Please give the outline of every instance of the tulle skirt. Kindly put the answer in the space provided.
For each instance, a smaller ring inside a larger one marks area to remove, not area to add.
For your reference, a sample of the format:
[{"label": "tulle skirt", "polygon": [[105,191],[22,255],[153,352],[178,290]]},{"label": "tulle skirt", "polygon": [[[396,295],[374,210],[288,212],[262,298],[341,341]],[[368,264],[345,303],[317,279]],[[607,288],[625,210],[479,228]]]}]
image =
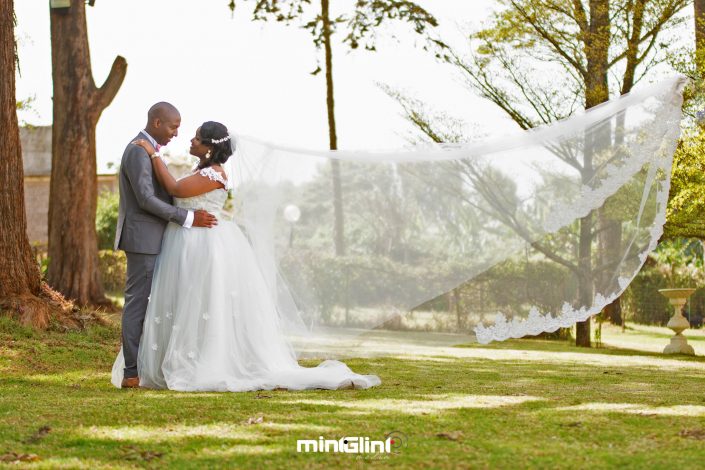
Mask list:
[{"label": "tulle skirt", "polygon": [[[211,229],[197,228],[185,229],[170,222],[165,231],[161,253],[157,260],[138,356],[138,371],[141,387],[187,391],[246,391],[282,388],[293,390],[311,389],[368,388],[382,383],[377,376],[355,374],[343,362],[327,360],[313,368],[299,367],[295,352],[287,339],[278,315],[274,296],[262,275],[250,243],[236,223],[221,220],[217,226]],[[112,383],[119,388],[123,377],[124,359],[121,350],[113,366]]]}]

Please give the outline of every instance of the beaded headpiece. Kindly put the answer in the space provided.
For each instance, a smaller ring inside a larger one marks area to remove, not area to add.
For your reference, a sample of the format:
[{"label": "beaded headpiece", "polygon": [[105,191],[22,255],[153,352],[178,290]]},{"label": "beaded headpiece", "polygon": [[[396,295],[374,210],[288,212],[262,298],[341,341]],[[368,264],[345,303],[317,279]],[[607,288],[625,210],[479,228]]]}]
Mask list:
[{"label": "beaded headpiece", "polygon": [[228,135],[226,135],[226,136],[220,139],[210,139],[212,144],[219,144],[227,141],[230,140],[230,136]]}]

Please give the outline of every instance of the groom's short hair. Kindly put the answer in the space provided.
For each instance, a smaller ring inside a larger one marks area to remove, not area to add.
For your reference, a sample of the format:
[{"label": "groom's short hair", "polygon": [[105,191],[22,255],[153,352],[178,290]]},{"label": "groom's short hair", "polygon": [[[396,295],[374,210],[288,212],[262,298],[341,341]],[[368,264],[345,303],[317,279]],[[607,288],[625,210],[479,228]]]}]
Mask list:
[{"label": "groom's short hair", "polygon": [[179,114],[177,108],[171,104],[167,102],[159,102],[150,107],[148,114],[148,119],[150,123],[158,118],[162,120],[166,117],[175,114]]}]

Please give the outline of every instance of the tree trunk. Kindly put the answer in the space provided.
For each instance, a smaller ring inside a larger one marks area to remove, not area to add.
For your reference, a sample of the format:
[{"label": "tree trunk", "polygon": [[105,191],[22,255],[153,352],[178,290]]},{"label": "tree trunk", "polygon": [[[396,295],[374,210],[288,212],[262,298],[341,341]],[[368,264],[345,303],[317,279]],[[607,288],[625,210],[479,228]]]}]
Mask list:
[{"label": "tree trunk", "polygon": [[27,225],[25,209],[23,164],[16,108],[15,74],[16,52],[14,33],[14,9],[13,0],[0,0],[0,74],[3,78],[0,82],[0,128],[3,134],[0,143],[0,308],[6,310],[10,315],[18,317],[22,323],[42,328],[48,326],[50,309],[46,303],[38,298],[41,292],[41,279],[37,263],[33,256],[26,232]]},{"label": "tree trunk", "polygon": [[[609,218],[604,210],[598,211],[599,234],[598,238],[600,246],[601,259],[597,262],[602,265],[606,265],[619,258],[622,235],[622,229],[621,222]],[[601,317],[609,319],[610,323],[621,327],[623,322],[620,297],[617,297],[613,302],[604,307]],[[601,285],[606,287],[609,280],[613,278],[609,268],[601,277]]]},{"label": "tree trunk", "polygon": [[[607,74],[608,69],[610,34],[609,0],[590,0],[590,18],[589,31],[585,40],[585,52],[587,59],[587,67],[585,79],[586,85],[586,110],[603,102],[609,100],[608,78]],[[587,280],[592,278],[591,273],[592,267],[591,262],[593,218],[591,214],[581,219],[580,226],[580,239],[578,267],[582,277],[578,294],[580,303],[585,306],[592,305],[593,299],[593,285]],[[576,346],[590,347],[590,319],[576,324]],[[600,150],[588,142],[586,146],[585,159],[582,177],[584,184],[588,184],[593,175],[592,154]],[[609,132],[608,127],[604,126],[603,132]]]},{"label": "tree trunk", "polygon": [[694,0],[694,11],[695,33],[696,59],[696,64],[701,77],[705,72],[705,48],[705,0]]},{"label": "tree trunk", "polygon": [[[647,0],[636,0],[633,6],[633,12],[631,33],[627,40],[626,64],[620,94],[630,93],[634,85],[636,74],[636,69],[639,64],[639,41],[642,36],[645,10]],[[622,234],[622,226],[617,222],[609,219],[602,211],[599,215],[601,228],[600,233],[600,240],[605,257],[600,261],[604,264],[618,255]],[[603,317],[608,318],[611,323],[615,325],[623,326],[623,321],[620,296],[603,309]],[[617,118],[617,125],[615,131],[615,144],[622,145],[624,138],[623,128],[625,124],[625,115],[623,111]]]},{"label": "tree trunk", "polygon": [[[634,3],[633,10],[632,30],[628,41],[627,48],[626,65],[620,93],[625,94],[630,93],[634,85],[636,74],[636,69],[639,64],[639,41],[642,35],[645,7],[647,0],[638,0]],[[601,227],[600,236],[600,241],[603,245],[603,251],[606,256],[600,261],[602,265],[618,256],[622,235],[622,228],[620,223],[610,219],[602,211],[599,215]],[[614,325],[623,326],[621,303],[621,297],[619,297],[604,308],[602,314]],[[615,132],[615,143],[619,145],[623,144],[624,138],[623,130],[626,118],[625,112],[618,114]]]},{"label": "tree trunk", "polygon": [[[321,0],[324,44],[325,54],[325,68],[327,99],[327,113],[329,128],[329,148],[332,150],[337,150],[337,134],[334,107],[334,98],[332,52],[331,38],[332,34],[330,22],[329,0]],[[331,165],[334,207],[334,234],[335,250],[336,256],[343,256],[345,252],[344,227],[344,220],[343,205],[340,162],[335,159],[331,159]]]},{"label": "tree trunk", "polygon": [[98,265],[98,247],[95,226],[97,198],[96,151],[95,127],[102,112],[110,103],[120,88],[126,72],[126,61],[121,57],[116,58],[105,84],[99,89],[94,83],[90,61],[84,0],[72,0],[71,8],[51,9],[51,29],[53,93],[52,169],[50,187],[49,222],[49,260],[48,280],[51,286],[80,305],[101,304],[106,302]]}]

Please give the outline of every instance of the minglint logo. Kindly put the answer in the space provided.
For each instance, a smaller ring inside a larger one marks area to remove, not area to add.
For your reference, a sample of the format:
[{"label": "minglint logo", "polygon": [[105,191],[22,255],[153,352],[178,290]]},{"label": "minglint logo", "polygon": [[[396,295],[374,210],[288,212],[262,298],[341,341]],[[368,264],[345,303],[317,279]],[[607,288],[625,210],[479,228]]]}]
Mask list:
[{"label": "minglint logo", "polygon": [[322,435],[317,439],[311,439],[297,440],[297,452],[309,453],[328,452],[338,453],[367,454],[373,453],[382,454],[399,453],[403,447],[406,447],[406,438],[401,432],[393,431],[385,436],[385,440],[372,440],[368,437],[354,436],[337,439],[325,439]]}]

